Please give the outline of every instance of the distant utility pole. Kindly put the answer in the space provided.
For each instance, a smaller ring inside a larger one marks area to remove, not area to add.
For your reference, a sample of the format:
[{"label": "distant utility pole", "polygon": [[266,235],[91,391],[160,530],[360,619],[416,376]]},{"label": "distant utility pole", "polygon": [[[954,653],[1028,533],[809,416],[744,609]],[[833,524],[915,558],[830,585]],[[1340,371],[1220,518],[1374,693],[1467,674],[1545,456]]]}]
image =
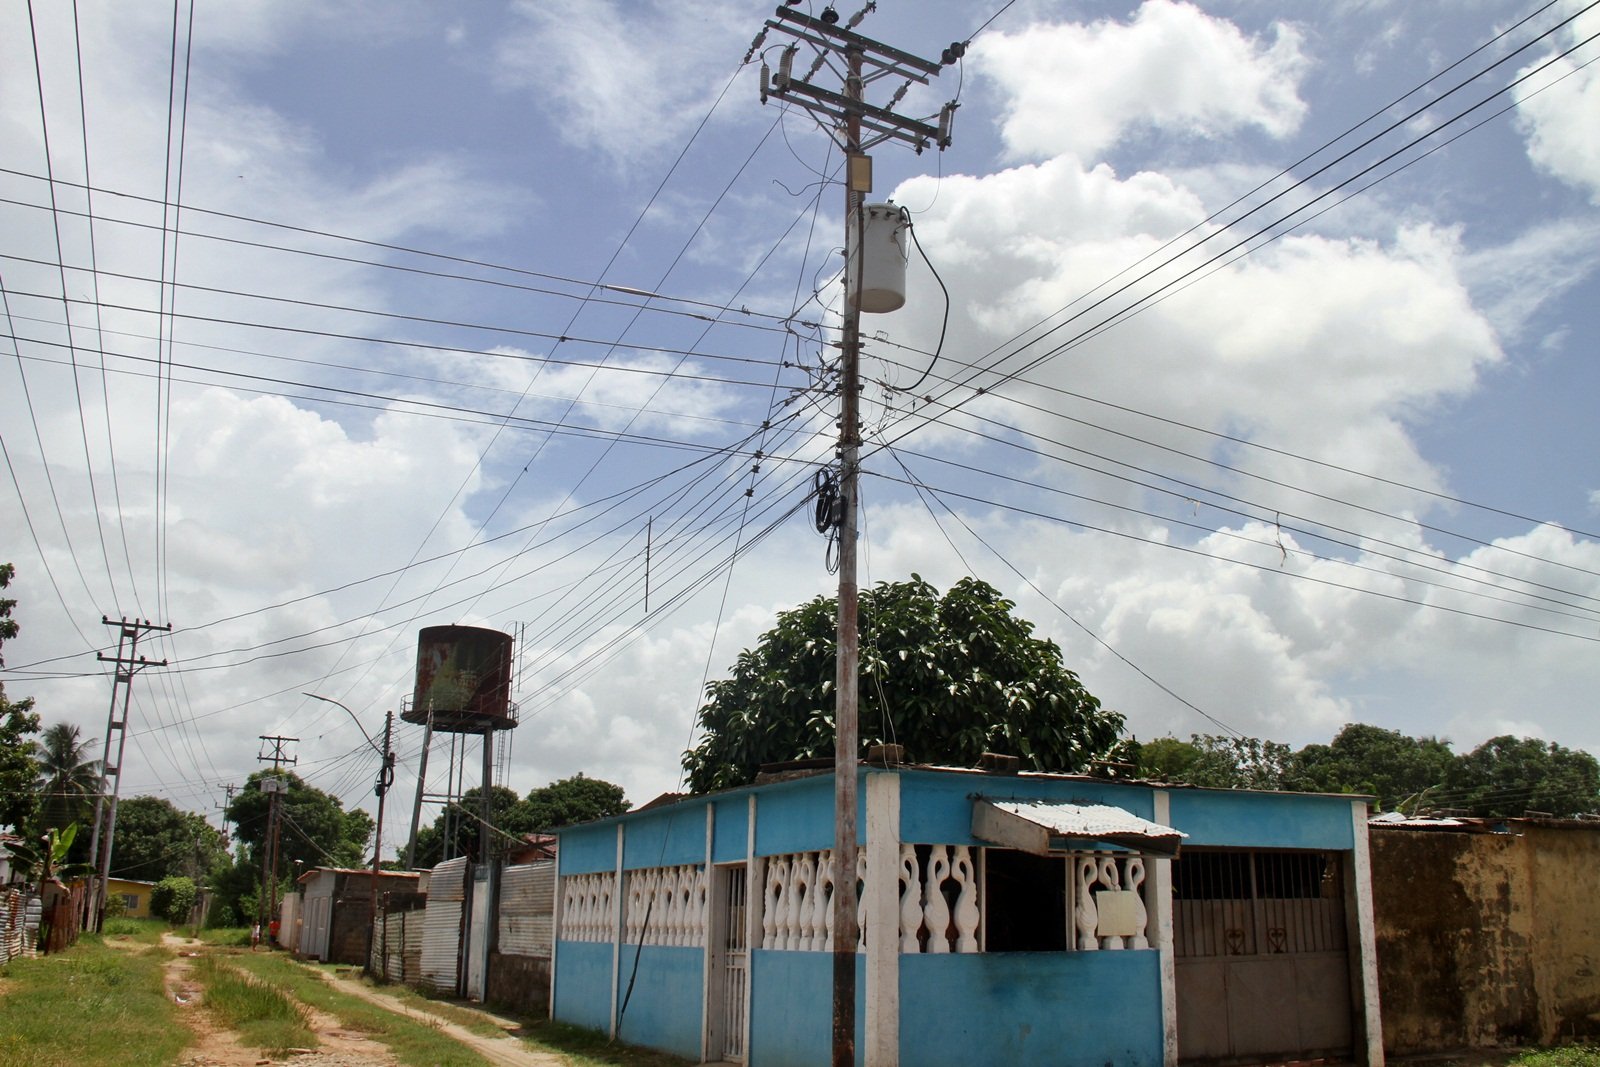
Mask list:
[{"label": "distant utility pole", "polygon": [[287,781],[277,774],[283,764],[295,764],[298,759],[286,755],[283,748],[287,744],[297,742],[298,738],[262,735],[259,739],[272,745],[272,755],[258,754],[258,761],[273,763],[273,776],[259,780],[259,788],[269,796],[268,827],[262,869],[262,879],[265,898],[258,896],[257,925],[263,932],[270,931],[270,923],[277,912],[277,876],[282,813],[281,802],[287,791]]},{"label": "distant utility pole", "polygon": [[[874,5],[870,3],[841,29],[838,13],[830,6],[815,18],[781,5],[756,39],[752,55],[772,30],[794,39],[782,49],[776,74],[764,59],[761,72],[761,101],[775,98],[817,114],[845,155],[846,290],[840,341],[840,410],[838,457],[838,603],[837,632],[833,934],[833,1067],[855,1067],[856,958],[859,929],[857,917],[857,808],[859,630],[858,626],[857,525],[860,436],[860,321],[866,227],[865,196],[872,188],[872,161],[865,151],[887,140],[899,140],[920,152],[931,144],[947,148],[956,103],[944,104],[935,123],[898,116],[893,110],[912,83],[927,84],[942,66],[852,32]],[[885,108],[864,102],[866,85],[884,78],[904,81]],[[810,82],[835,56],[844,59],[843,93]],[[794,59],[804,44],[815,57],[804,77],[794,74]],[[965,45],[957,42],[945,50],[943,61],[952,64],[965,52]]]},{"label": "distant utility pole", "polygon": [[167,660],[153,661],[137,654],[138,643],[143,634],[150,631],[170,632],[172,626],[155,624],[146,620],[122,620],[115,622],[103,615],[102,624],[119,627],[119,646],[115,658],[97,652],[98,661],[114,663],[115,670],[102,758],[102,789],[97,793],[89,862],[96,873],[92,904],[92,922],[94,930],[99,931],[102,927],[113,844],[121,771],[126,738],[126,727],[134,675],[146,666],[167,666]]}]

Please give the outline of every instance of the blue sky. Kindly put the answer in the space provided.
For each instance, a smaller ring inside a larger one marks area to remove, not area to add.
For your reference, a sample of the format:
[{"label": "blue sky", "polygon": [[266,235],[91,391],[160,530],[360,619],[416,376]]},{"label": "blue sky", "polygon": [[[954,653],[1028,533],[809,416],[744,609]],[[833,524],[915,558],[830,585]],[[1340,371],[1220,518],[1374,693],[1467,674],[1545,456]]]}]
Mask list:
[{"label": "blue sky", "polygon": [[[519,631],[522,715],[505,761],[519,791],[580,771],[622,783],[637,802],[674,787],[700,690],[785,609],[832,586],[803,501],[833,429],[824,358],[837,307],[841,206],[835,147],[807,114],[760,102],[746,51],[771,9],[752,3],[197,4],[192,14],[151,5],[78,5],[5,3],[0,14],[0,268],[11,339],[0,343],[0,523],[25,632],[6,647],[6,690],[100,738],[110,683],[93,656],[115,637],[100,616],[153,618],[177,629],[148,649],[179,669],[141,676],[123,788],[205,809],[254,767],[259,733],[297,736],[301,771],[353,804],[369,802],[372,757],[351,723],[304,690],[345,701],[373,728],[406,694],[418,627],[457,621]],[[920,118],[960,95],[953,146],[945,153],[876,148],[874,197],[902,204],[951,299],[947,327],[939,282],[914,254],[905,309],[868,318],[864,582],[979,575],[1005,591],[1137,736],[1233,731],[1305,745],[1357,720],[1472,745],[1507,731],[1600,751],[1592,698],[1600,679],[1600,430],[1595,425],[1600,97],[1600,16],[1579,3],[907,3],[883,0],[860,31],[925,57],[970,38],[968,56],[900,105]],[[402,834],[415,779],[403,763],[388,839]],[[1015,360],[996,358],[1060,324]]]}]

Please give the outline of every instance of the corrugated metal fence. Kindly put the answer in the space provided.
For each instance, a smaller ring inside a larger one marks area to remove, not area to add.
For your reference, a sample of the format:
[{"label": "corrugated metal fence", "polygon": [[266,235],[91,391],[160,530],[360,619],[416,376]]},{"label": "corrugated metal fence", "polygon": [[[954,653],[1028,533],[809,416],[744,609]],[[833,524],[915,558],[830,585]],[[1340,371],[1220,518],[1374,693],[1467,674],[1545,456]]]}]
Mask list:
[{"label": "corrugated metal fence", "polygon": [[434,868],[429,884],[421,958],[421,979],[423,984],[441,992],[454,993],[457,989],[463,929],[462,924],[466,886],[467,858],[460,857],[446,862]]},{"label": "corrugated metal fence", "polygon": [[39,917],[39,899],[16,889],[7,889],[0,893],[0,965],[26,955],[31,957],[36,942]]},{"label": "corrugated metal fence", "polygon": [[500,892],[497,937],[498,950],[501,954],[549,957],[552,952],[553,912],[555,877],[555,861],[548,860],[526,865],[506,867],[503,872]]},{"label": "corrugated metal fence", "polygon": [[382,909],[373,940],[371,968],[382,980],[399,982],[409,985],[419,985],[423,977],[421,968],[426,916],[424,909],[413,905],[402,909]]}]

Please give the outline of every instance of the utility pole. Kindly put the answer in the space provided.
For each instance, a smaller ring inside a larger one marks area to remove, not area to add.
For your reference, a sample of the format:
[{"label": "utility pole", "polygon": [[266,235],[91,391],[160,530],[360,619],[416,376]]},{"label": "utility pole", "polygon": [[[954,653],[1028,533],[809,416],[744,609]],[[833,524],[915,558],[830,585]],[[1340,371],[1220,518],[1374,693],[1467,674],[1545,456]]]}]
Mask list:
[{"label": "utility pole", "polygon": [[258,754],[258,761],[273,763],[273,777],[259,780],[260,789],[269,796],[268,832],[263,860],[263,896],[258,896],[257,928],[270,931],[270,924],[277,912],[278,898],[277,870],[279,866],[279,849],[282,813],[281,802],[287,791],[287,781],[277,773],[284,763],[294,765],[298,758],[285,755],[284,748],[286,744],[297,742],[298,738],[260,735],[260,740],[270,743],[273,747],[271,756]]},{"label": "utility pole", "polygon": [[378,887],[380,871],[382,833],[386,793],[393,784],[396,756],[392,749],[393,711],[387,712],[381,749],[366,732],[355,712],[338,700],[305,691],[304,696],[340,707],[351,717],[369,745],[380,754],[381,762],[375,786],[375,794],[378,799],[370,891],[370,919],[366,970],[371,974],[371,955],[376,932]]},{"label": "utility pole", "polygon": [[374,836],[374,851],[371,884],[370,910],[371,920],[367,950],[367,969],[371,974],[371,959],[378,918],[378,888],[380,877],[381,846],[386,793],[393,784],[396,757],[391,746],[394,713],[390,710],[386,715],[382,752],[382,760],[375,785],[375,793],[378,799],[377,812]]},{"label": "utility pole", "polygon": [[[890,138],[908,144],[919,153],[930,144],[947,147],[956,103],[945,104],[936,123],[906,118],[892,111],[912,83],[927,84],[942,66],[852,32],[873,5],[869,4],[843,27],[831,5],[815,18],[781,5],[756,39],[752,55],[772,30],[794,39],[782,51],[775,75],[764,59],[761,74],[761,101],[776,98],[817,114],[845,155],[846,289],[840,336],[840,400],[837,528],[838,562],[834,848],[832,1065],[855,1067],[856,948],[860,935],[857,917],[858,811],[857,769],[859,752],[858,709],[859,649],[857,551],[858,486],[860,470],[860,322],[866,228],[865,196],[873,187],[870,148]],[[885,78],[905,79],[886,108],[865,102],[866,84]],[[842,94],[810,82],[832,57],[843,57],[845,70]],[[802,44],[811,48],[815,59],[804,77],[795,76],[793,64]],[[960,42],[945,50],[945,62],[952,63],[966,50]]]},{"label": "utility pole", "polygon": [[[102,787],[96,798],[94,823],[91,841],[90,864],[96,873],[92,909],[92,928],[98,932],[102,927],[113,846],[115,823],[132,683],[135,673],[147,666],[167,666],[167,660],[153,661],[137,654],[138,643],[143,634],[150,631],[170,632],[172,626],[155,624],[146,620],[128,620],[124,618],[116,623],[103,615],[102,624],[119,628],[118,654],[112,658],[97,652],[98,661],[114,663],[115,670],[102,758]],[[114,746],[116,761],[111,760]]]}]

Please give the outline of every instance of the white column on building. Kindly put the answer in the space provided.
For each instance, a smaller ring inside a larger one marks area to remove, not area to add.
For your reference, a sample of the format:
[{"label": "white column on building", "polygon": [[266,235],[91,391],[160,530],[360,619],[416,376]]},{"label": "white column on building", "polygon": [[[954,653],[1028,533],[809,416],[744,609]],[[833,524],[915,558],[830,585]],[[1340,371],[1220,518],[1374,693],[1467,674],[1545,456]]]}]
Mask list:
[{"label": "white column on building", "polygon": [[711,993],[713,988],[712,973],[713,960],[720,955],[725,917],[717,914],[721,909],[725,894],[718,894],[719,884],[714,877],[715,819],[715,804],[707,803],[705,807],[705,848],[704,867],[708,890],[702,924],[705,933],[702,958],[702,979],[701,1054],[702,1062],[710,1060],[710,1048],[712,1000]]},{"label": "white column on building", "polygon": [[[1147,908],[1152,905],[1155,918],[1155,938],[1159,953],[1163,1041],[1163,1060],[1165,1067],[1176,1067],[1179,1056],[1172,886],[1172,860],[1164,857],[1148,857],[1147,891],[1152,899],[1147,899]],[[1153,791],[1153,822],[1172,827],[1170,812],[1170,795],[1164,790]]]},{"label": "white column on building", "polygon": [[1353,898],[1357,936],[1355,942],[1359,955],[1354,982],[1361,1006],[1360,1015],[1364,1033],[1364,1061],[1366,1067],[1385,1067],[1378,981],[1368,828],[1369,811],[1366,800],[1351,801],[1353,838],[1350,890],[1346,899]]},{"label": "white column on building", "polygon": [[616,1039],[618,1031],[618,986],[620,973],[625,901],[626,896],[623,873],[625,834],[624,824],[619,821],[617,828],[615,867],[610,937],[612,949],[612,961],[610,989],[609,1037]]},{"label": "white column on building", "polygon": [[899,943],[900,775],[892,772],[869,772],[866,778],[866,862],[865,893],[866,1003],[863,1060],[865,1067],[895,1067],[898,1063],[899,1013]]}]

